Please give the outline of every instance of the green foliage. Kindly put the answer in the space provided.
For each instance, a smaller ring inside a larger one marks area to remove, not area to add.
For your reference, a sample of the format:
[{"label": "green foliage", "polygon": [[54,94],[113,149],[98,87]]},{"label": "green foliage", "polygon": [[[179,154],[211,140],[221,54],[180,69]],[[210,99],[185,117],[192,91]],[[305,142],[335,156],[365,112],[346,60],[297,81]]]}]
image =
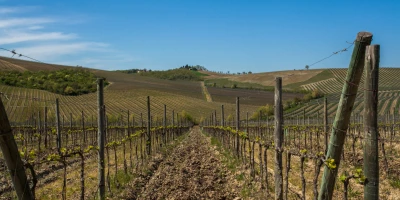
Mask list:
[{"label": "green foliage", "polygon": [[356,168],[354,171],[354,178],[356,178],[358,183],[360,184],[364,184],[366,179],[366,177],[365,177],[362,169],[360,168]]},{"label": "green foliage", "polygon": [[303,98],[301,99],[297,97],[293,98],[295,99],[284,101],[283,103],[283,107],[284,111],[288,111],[294,108],[296,108],[302,103],[307,102],[313,99],[317,99],[323,97],[323,94],[318,90],[313,90],[312,92],[305,94]]},{"label": "green foliage", "polygon": [[304,149],[300,150],[300,153],[304,155],[307,154],[307,149]]},{"label": "green foliage", "polygon": [[310,100],[319,98],[323,97],[323,94],[317,89],[315,90],[314,90],[310,93],[304,95],[303,100],[306,101],[310,101]]},{"label": "green foliage", "polygon": [[336,167],[337,167],[334,159],[333,158],[330,158],[326,159],[326,164],[328,168],[332,170],[336,169]]},{"label": "green foliage", "polygon": [[195,123],[195,121],[193,117],[187,112],[184,110],[182,110],[179,114],[179,115],[181,119],[185,119],[191,122]]},{"label": "green foliage", "polygon": [[203,66],[198,65],[192,66],[191,66],[187,64],[185,65],[180,67],[180,69],[186,69],[196,71],[207,71],[207,69]]},{"label": "green foliage", "polygon": [[[252,120],[258,120],[259,117],[263,120],[267,119],[268,116],[272,116],[274,113],[274,109],[273,105],[267,104],[267,105],[259,107],[257,110],[257,111],[254,112],[251,117]],[[261,113],[261,117],[260,115]]]},{"label": "green foliage", "polygon": [[389,180],[391,186],[395,188],[400,189],[400,178],[398,177],[394,177]]},{"label": "green foliage", "polygon": [[[66,95],[78,95],[91,93],[97,91],[97,84],[96,82],[97,78],[94,74],[87,70],[78,68],[72,69],[64,69],[53,71],[41,71],[35,72],[27,71],[23,72],[15,71],[6,71],[0,72],[0,83],[2,84],[19,87],[44,90],[59,94]],[[109,84],[106,80],[105,85]]]}]

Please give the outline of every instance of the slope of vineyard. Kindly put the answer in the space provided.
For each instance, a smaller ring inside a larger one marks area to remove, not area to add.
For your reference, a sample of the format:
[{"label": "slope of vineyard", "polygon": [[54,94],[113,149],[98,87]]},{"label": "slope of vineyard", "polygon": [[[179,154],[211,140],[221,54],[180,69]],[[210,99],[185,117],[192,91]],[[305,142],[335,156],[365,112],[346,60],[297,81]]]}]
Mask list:
[{"label": "slope of vineyard", "polygon": [[[378,106],[378,114],[382,121],[388,113],[392,115],[394,113],[399,114],[400,112],[399,105],[400,91],[393,90],[395,91],[382,91],[378,93],[378,97],[379,101]],[[315,117],[319,111],[321,119],[322,118],[323,110],[323,103],[322,99],[317,99],[303,104],[295,109],[285,113],[285,117],[303,117],[303,110],[306,110],[305,115]],[[328,113],[329,117],[334,117],[336,113],[338,104],[339,103],[340,95],[338,94],[332,94],[328,96]],[[353,107],[353,114],[362,114],[364,109],[364,91],[362,91],[357,94],[357,97]],[[318,109],[314,109],[312,108],[318,107]]]},{"label": "slope of vineyard", "polygon": [[[245,89],[218,88],[207,87],[214,102],[207,102],[203,94],[200,82],[192,81],[171,81],[131,74],[93,69],[88,69],[99,77],[104,77],[112,84],[107,86],[105,95],[108,114],[116,118],[121,115],[121,112],[129,110],[137,116],[144,112],[147,95],[151,97],[151,101],[156,103],[154,110],[156,110],[155,117],[161,117],[161,112],[165,103],[169,112],[173,110],[180,112],[184,110],[197,118],[208,117],[212,111],[219,110],[222,104],[233,113],[236,96],[240,98],[243,112],[254,112],[258,106],[273,103],[273,92]],[[89,94],[75,97],[58,95],[44,91],[11,87],[7,86],[0,86],[0,91],[5,95],[3,99],[11,121],[23,121],[29,119],[45,106],[49,107],[50,112],[54,112],[54,105],[56,97],[60,99],[62,115],[67,116],[71,113],[77,118],[82,110],[86,118],[96,117],[96,94]],[[334,116],[347,70],[348,69],[328,69],[324,70],[301,70],[235,75],[227,75],[209,72],[203,72],[209,75],[205,79],[227,78],[234,81],[252,82],[264,85],[273,85],[274,76],[283,76],[283,85],[289,89],[318,90],[328,95],[329,109],[329,115]],[[396,77],[400,77],[400,68],[381,68],[380,72],[379,113],[382,117],[388,112],[398,112],[400,86],[396,82]],[[72,67],[67,66],[48,64],[10,58],[0,57],[0,69],[24,71],[54,70]],[[322,101],[317,99],[290,110],[285,116],[292,116],[303,115],[304,105],[307,115],[316,116],[319,111],[322,115]],[[354,113],[362,113],[363,109],[363,77],[354,107]],[[303,94],[289,93],[283,93],[284,100],[303,96]]]},{"label": "slope of vineyard", "polygon": [[[5,105],[10,121],[19,122],[25,121],[31,119],[32,115],[39,112],[43,112],[44,107],[48,107],[48,116],[50,121],[55,121],[55,101],[57,97],[60,102],[60,114],[65,117],[65,121],[69,121],[70,112],[74,119],[81,119],[82,110],[87,121],[96,119],[97,113],[97,94],[90,94],[78,96],[64,96],[40,90],[13,87],[1,85],[0,90],[3,94],[2,100]],[[154,119],[159,118],[161,121],[163,114],[164,104],[167,105],[168,116],[172,115],[172,109],[176,113],[184,110],[195,118],[207,117],[212,112],[221,106],[221,103],[215,102],[207,102],[197,98],[153,90],[139,89],[122,91],[110,90],[106,89],[104,94],[105,98],[106,112],[110,119],[116,120],[129,110],[135,117],[139,117],[143,114],[147,113],[146,108],[147,96],[150,96],[152,114]],[[225,113],[233,115],[235,108],[234,104],[225,103]],[[248,105],[243,105],[243,110],[253,112],[259,107]]]}]

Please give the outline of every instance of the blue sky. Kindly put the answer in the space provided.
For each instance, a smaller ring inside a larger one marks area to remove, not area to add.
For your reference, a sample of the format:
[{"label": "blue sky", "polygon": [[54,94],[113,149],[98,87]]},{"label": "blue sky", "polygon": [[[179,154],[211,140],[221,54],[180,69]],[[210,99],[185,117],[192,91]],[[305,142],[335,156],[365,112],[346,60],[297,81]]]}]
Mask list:
[{"label": "blue sky", "polygon": [[[177,0],[85,1],[76,0],[60,1],[37,0],[33,1],[22,1],[0,0],[0,47],[15,50],[20,53],[45,62],[104,69],[108,70],[138,68],[144,68],[156,70],[165,70],[188,64],[205,66],[208,70],[238,72],[246,71],[259,72],[299,69],[348,46],[348,42],[353,42],[358,31],[371,31],[374,35],[373,44],[381,44],[381,67],[400,67],[400,40],[394,36],[400,35],[400,1],[321,1],[305,0],[292,1],[198,0]],[[351,51],[347,51],[310,67],[313,68],[341,68],[348,67]],[[0,51],[0,55],[11,56],[10,52]]]}]

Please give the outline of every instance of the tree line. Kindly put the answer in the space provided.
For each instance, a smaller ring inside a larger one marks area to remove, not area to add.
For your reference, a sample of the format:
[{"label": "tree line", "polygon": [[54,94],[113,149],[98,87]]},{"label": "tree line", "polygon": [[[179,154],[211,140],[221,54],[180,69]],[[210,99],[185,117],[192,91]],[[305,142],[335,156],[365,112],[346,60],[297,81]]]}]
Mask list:
[{"label": "tree line", "polygon": [[[38,72],[26,71],[22,72],[18,71],[4,71],[0,72],[0,83],[11,86],[27,88],[44,90],[55,93],[65,95],[79,95],[91,93],[97,91],[96,82],[97,76],[88,70],[84,69],[77,69],[64,69],[52,71],[36,71]],[[109,84],[106,80],[105,85]]]}]

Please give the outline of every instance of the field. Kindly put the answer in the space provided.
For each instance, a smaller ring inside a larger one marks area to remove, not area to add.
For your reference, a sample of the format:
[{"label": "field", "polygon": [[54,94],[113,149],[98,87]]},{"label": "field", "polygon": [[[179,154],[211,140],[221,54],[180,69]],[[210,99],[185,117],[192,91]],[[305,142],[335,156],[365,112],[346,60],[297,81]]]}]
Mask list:
[{"label": "field", "polygon": [[[131,74],[90,69],[97,76],[106,78],[111,84],[104,89],[104,97],[106,120],[106,166],[106,194],[109,199],[195,198],[264,199],[272,198],[274,190],[273,164],[275,151],[273,147],[274,120],[245,121],[247,113],[251,114],[267,103],[273,105],[274,95],[273,91],[255,90],[259,87],[268,90],[273,89],[274,76],[283,76],[283,88],[287,90],[319,90],[328,97],[328,123],[332,124],[346,73],[346,69],[304,70],[238,75],[226,75],[207,72],[206,81],[172,81]],[[29,182],[38,182],[33,190],[38,199],[61,199],[95,198],[98,192],[97,177],[97,124],[98,110],[96,93],[74,96],[64,96],[45,91],[0,85],[1,98],[12,127],[14,136],[23,160],[37,175],[27,170]],[[322,158],[325,147],[325,139],[329,137],[323,130],[323,103],[322,98],[299,104],[284,112],[284,148],[288,150],[284,154],[285,180],[285,193],[289,199],[309,199],[316,195],[314,185],[319,185],[323,167]],[[400,165],[399,154],[400,87],[395,81],[400,73],[400,68],[381,68],[378,110],[380,139],[379,150],[381,170],[381,199],[395,199],[400,193],[400,172],[395,166]],[[362,122],[364,89],[358,91],[346,139],[343,163],[339,169],[339,175],[354,174],[362,164],[363,133]],[[0,70],[54,70],[70,67],[31,62],[0,57]],[[351,199],[361,199],[363,187],[353,178],[346,187],[344,182],[337,181],[334,199],[342,199],[345,194]],[[0,153],[0,198],[16,198],[3,158]],[[60,103],[60,131],[61,149],[57,148],[56,98]],[[240,132],[235,132],[236,110],[236,97],[240,97]],[[237,84],[251,89],[213,87],[209,85],[214,82],[221,84]],[[289,100],[305,94],[283,92],[283,100]],[[151,118],[147,119],[147,99],[149,95]],[[222,122],[221,105],[224,109],[225,126],[220,126]],[[236,146],[236,137],[240,137],[240,147]],[[200,127],[193,125],[199,123]]]}]

